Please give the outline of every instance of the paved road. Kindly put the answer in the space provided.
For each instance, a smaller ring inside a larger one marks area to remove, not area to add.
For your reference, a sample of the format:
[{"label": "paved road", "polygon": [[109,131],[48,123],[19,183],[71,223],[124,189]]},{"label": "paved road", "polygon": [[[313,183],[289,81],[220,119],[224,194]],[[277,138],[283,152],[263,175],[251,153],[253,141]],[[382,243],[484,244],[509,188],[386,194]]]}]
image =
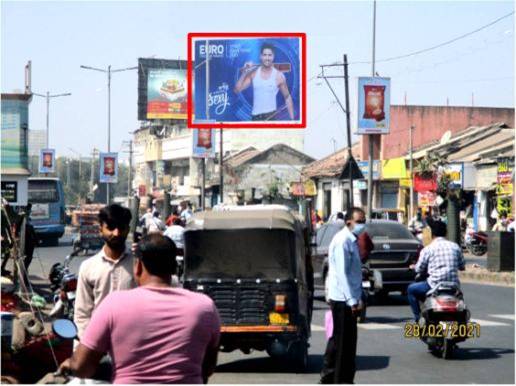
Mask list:
[{"label": "paved road", "polygon": [[[403,326],[411,317],[410,310],[404,298],[399,295],[392,295],[385,303],[368,307],[368,322],[359,326],[359,332],[356,383],[515,383],[514,354],[514,288],[475,284],[462,284],[466,301],[472,313],[472,318],[481,324],[481,337],[461,343],[454,359],[445,361],[430,354],[423,343],[418,340],[403,338]],[[220,354],[216,374],[210,379],[210,383],[317,383],[325,345],[325,338],[323,326],[324,314],[328,308],[324,302],[318,299],[315,303],[308,371],[303,374],[292,373],[283,361],[270,359],[264,352],[254,352],[248,355],[236,352]],[[41,258],[34,260],[30,273],[40,276],[43,264],[45,278],[52,263],[60,260],[71,251],[71,244],[65,240],[60,247],[37,248],[37,254]],[[72,269],[76,269],[86,257],[78,257],[72,264]]]}]

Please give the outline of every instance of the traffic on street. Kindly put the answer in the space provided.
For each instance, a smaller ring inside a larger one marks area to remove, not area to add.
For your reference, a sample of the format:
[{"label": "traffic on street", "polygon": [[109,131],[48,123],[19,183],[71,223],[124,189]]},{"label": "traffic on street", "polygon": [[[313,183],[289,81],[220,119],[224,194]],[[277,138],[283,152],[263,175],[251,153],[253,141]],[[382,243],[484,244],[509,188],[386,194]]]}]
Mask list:
[{"label": "traffic on street", "polygon": [[1,101],[1,384],[515,384],[515,212],[514,3],[506,2],[450,1],[446,2],[332,1],[171,1],[83,2],[0,2],[2,18]]}]

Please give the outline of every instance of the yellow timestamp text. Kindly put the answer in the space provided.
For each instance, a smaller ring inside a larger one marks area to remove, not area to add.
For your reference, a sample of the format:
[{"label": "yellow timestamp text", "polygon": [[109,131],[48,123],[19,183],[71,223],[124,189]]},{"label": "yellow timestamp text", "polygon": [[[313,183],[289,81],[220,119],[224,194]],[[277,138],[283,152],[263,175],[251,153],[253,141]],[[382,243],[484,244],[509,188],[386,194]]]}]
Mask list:
[{"label": "yellow timestamp text", "polygon": [[466,323],[450,322],[452,323],[446,323],[422,325],[415,323],[406,323],[404,327],[404,338],[443,338],[447,339],[460,338],[479,338],[481,333],[481,329],[479,324],[470,322]]}]

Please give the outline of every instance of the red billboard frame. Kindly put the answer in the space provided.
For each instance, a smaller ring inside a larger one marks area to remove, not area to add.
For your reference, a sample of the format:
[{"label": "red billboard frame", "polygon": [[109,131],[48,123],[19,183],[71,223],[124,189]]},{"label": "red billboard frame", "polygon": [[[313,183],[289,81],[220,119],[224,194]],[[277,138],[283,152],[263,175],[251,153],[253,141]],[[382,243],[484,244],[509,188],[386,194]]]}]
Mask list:
[{"label": "red billboard frame", "polygon": [[[196,32],[187,34],[187,127],[191,129],[209,128],[232,128],[236,129],[245,128],[253,128],[274,129],[278,128],[291,129],[303,129],[307,127],[306,116],[306,41],[306,33],[273,33],[269,32],[253,33],[237,33]],[[207,123],[194,123],[192,118],[193,116],[193,99],[192,86],[193,73],[192,44],[194,38],[221,38],[234,37],[238,38],[245,37],[296,37],[301,39],[301,67],[302,71],[301,84],[301,105],[302,109],[301,114],[301,122],[297,123],[249,123],[229,122]]]}]

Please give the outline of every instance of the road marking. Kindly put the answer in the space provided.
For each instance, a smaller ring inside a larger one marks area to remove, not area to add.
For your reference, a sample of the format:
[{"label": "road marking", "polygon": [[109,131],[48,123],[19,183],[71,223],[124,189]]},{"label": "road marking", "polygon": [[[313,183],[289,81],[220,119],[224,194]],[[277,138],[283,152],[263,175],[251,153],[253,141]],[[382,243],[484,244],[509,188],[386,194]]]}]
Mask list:
[{"label": "road marking", "polygon": [[492,326],[510,326],[509,324],[505,323],[498,322],[494,321],[477,319],[473,319],[469,322],[478,323],[481,327]]},{"label": "road marking", "polygon": [[[401,328],[401,326],[391,325],[392,324],[371,323],[367,323],[367,322],[363,324],[358,324],[358,327],[367,330],[388,330],[397,329]],[[312,324],[311,327],[311,331],[314,332],[321,332],[327,330],[322,326]]]},{"label": "road marking", "polygon": [[367,322],[362,324],[358,324],[358,327],[368,330],[377,330],[398,329],[402,327],[398,326],[389,324],[375,323],[367,323]]},{"label": "road marking", "polygon": [[490,316],[496,318],[512,320],[515,320],[515,315],[513,314],[492,314],[488,316]]}]

